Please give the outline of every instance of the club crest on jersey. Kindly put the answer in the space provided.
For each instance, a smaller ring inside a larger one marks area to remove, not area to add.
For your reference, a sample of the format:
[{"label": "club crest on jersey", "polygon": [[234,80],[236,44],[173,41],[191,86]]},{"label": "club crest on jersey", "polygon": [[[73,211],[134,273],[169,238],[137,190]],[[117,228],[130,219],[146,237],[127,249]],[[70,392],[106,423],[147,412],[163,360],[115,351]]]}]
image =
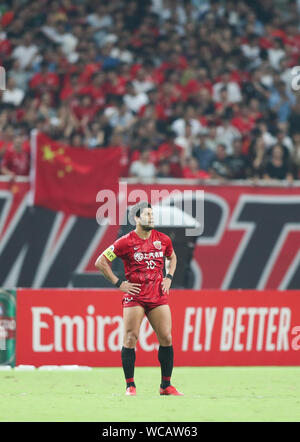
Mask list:
[{"label": "club crest on jersey", "polygon": [[161,250],[162,246],[161,245],[161,241],[154,241],[153,244],[156,249]]},{"label": "club crest on jersey", "polygon": [[139,262],[140,261],[142,261],[144,256],[143,257],[143,253],[139,252],[136,252],[134,255],[134,259]]}]

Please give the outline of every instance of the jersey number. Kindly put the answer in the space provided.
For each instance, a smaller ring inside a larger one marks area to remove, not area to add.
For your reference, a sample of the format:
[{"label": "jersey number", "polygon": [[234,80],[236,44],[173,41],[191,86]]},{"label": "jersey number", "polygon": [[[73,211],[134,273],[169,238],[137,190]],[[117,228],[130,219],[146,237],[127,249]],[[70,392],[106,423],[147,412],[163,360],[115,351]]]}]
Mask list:
[{"label": "jersey number", "polygon": [[147,265],[147,269],[154,269],[156,265],[155,261],[151,260],[149,261],[145,261]]}]

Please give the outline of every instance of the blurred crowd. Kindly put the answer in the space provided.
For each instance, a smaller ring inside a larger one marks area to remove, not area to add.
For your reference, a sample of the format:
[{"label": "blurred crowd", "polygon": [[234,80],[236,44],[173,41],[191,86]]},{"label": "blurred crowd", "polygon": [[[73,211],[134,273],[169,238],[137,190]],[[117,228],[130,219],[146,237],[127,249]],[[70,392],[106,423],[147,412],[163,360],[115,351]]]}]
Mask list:
[{"label": "blurred crowd", "polygon": [[300,0],[235,1],[231,0],[112,0],[108,1],[80,0],[4,0],[0,6],[0,63],[6,70],[6,90],[0,92],[0,171],[7,176],[28,175],[30,168],[29,138],[31,130],[35,128],[74,148],[104,149],[109,146],[122,147],[122,176],[135,176],[141,178],[189,178],[229,180],[238,179],[293,180],[300,179],[300,95],[292,69],[300,64]]}]

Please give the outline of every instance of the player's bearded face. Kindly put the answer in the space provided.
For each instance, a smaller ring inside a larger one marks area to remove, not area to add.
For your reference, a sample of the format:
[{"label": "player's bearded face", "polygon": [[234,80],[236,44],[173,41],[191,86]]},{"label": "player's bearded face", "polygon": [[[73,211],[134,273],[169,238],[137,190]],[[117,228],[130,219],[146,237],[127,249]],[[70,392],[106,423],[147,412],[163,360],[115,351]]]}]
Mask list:
[{"label": "player's bearded face", "polygon": [[140,220],[140,227],[146,231],[152,230],[154,227],[154,221],[153,216],[152,209],[148,208],[150,209],[145,210],[141,213]]}]

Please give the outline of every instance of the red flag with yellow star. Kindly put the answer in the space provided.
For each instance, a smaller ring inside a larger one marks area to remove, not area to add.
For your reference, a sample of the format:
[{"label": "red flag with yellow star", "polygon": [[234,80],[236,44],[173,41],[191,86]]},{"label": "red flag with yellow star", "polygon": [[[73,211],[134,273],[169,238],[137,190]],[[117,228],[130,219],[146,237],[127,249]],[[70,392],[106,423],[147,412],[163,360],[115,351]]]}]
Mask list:
[{"label": "red flag with yellow star", "polygon": [[32,161],[31,182],[31,187],[33,198],[33,204],[53,210],[84,217],[95,217],[100,204],[95,201],[98,192],[105,189],[112,190],[116,196],[118,192],[118,184],[121,168],[120,162],[121,152],[119,148],[110,147],[101,149],[89,150],[85,148],[72,147],[53,140],[44,134],[35,131],[31,138]]}]

